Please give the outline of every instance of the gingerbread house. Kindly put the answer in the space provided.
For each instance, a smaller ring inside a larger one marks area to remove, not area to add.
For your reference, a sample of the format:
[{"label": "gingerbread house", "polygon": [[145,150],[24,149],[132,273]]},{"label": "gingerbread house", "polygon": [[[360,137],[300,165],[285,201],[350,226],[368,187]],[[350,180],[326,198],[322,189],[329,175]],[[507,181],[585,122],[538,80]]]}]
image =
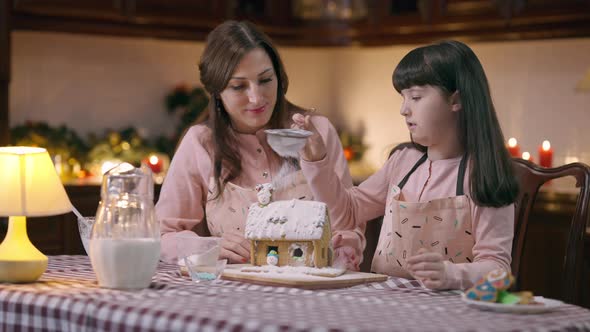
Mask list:
[{"label": "gingerbread house", "polygon": [[292,199],[294,200],[270,202],[264,205],[256,203],[250,207],[245,230],[245,235],[251,244],[251,263],[256,266],[268,265],[287,266],[304,266],[321,268],[332,265],[332,252],[330,247],[331,233],[330,224],[326,204],[321,202]]}]

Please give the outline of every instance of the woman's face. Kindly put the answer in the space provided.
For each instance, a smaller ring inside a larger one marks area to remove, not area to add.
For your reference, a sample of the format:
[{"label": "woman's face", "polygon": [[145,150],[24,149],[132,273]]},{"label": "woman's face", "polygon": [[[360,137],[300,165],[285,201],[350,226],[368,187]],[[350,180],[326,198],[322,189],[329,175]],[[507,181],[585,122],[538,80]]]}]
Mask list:
[{"label": "woman's face", "polygon": [[277,99],[277,90],[278,84],[276,75],[270,58],[264,50],[260,48],[256,48],[245,54],[237,66],[231,77],[227,86],[220,94],[221,100],[230,117],[234,129],[241,133],[253,133],[266,126],[272,115]]}]

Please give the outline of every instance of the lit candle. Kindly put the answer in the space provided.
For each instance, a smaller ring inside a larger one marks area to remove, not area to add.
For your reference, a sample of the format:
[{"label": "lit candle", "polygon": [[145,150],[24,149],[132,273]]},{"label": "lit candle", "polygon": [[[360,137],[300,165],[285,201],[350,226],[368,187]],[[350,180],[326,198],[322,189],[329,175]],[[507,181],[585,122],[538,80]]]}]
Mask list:
[{"label": "lit candle", "polygon": [[163,169],[163,160],[156,155],[152,153],[147,159],[147,163],[146,161],[147,166],[151,169],[153,173],[160,173]]},{"label": "lit candle", "polygon": [[351,161],[354,157],[354,152],[352,148],[350,147],[345,147],[343,150],[344,155],[346,160],[349,161]]},{"label": "lit candle", "polygon": [[550,142],[548,140],[544,140],[539,150],[539,165],[543,167],[548,167],[546,168],[552,167],[552,163],[553,151],[551,148]]},{"label": "lit candle", "polygon": [[522,153],[522,159],[527,160],[531,162],[533,162],[533,160],[531,154],[528,152],[526,151]]},{"label": "lit candle", "polygon": [[512,137],[508,141],[508,145],[507,147],[509,152],[512,157],[519,157],[520,155],[520,149],[519,147],[516,139]]}]

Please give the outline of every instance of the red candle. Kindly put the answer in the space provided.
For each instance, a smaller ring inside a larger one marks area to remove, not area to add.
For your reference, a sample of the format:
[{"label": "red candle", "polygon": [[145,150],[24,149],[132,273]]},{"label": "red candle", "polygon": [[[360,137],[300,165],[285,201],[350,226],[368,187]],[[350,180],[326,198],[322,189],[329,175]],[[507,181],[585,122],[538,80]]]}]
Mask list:
[{"label": "red candle", "polygon": [[527,160],[531,162],[534,162],[532,157],[530,153],[526,151],[522,153],[522,159]]},{"label": "red candle", "polygon": [[543,167],[548,167],[546,168],[552,167],[552,163],[553,151],[551,148],[550,142],[548,140],[544,140],[542,144],[539,149],[539,165]]},{"label": "red candle", "polygon": [[343,149],[344,154],[345,158],[347,161],[351,161],[354,157],[354,151],[351,147],[347,147]]},{"label": "red candle", "polygon": [[163,160],[157,156],[152,154],[145,160],[144,161],[147,165],[152,171],[152,172],[156,174],[161,172],[163,169]]},{"label": "red candle", "polygon": [[510,138],[508,141],[507,149],[512,157],[520,157],[520,149],[518,145],[517,140],[514,138]]}]

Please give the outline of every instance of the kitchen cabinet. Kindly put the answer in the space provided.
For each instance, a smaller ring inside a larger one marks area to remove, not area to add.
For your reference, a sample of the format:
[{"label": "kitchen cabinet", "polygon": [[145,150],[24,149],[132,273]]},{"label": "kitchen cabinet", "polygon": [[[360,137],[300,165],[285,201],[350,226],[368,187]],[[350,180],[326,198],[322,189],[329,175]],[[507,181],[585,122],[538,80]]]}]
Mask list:
[{"label": "kitchen cabinet", "polygon": [[279,44],[298,46],[335,46],[360,45],[377,46],[408,43],[414,44],[447,38],[457,38],[465,40],[507,40],[585,36],[590,35],[590,2],[575,0],[550,1],[546,0],[522,1],[452,0],[409,1],[405,0],[308,1],[294,0],[232,0],[218,1],[196,0],[113,0],[109,1],[91,0],[86,1],[64,0],[12,0],[12,29],[34,30],[198,40],[203,40],[211,29],[226,19],[249,20],[257,24]]}]

